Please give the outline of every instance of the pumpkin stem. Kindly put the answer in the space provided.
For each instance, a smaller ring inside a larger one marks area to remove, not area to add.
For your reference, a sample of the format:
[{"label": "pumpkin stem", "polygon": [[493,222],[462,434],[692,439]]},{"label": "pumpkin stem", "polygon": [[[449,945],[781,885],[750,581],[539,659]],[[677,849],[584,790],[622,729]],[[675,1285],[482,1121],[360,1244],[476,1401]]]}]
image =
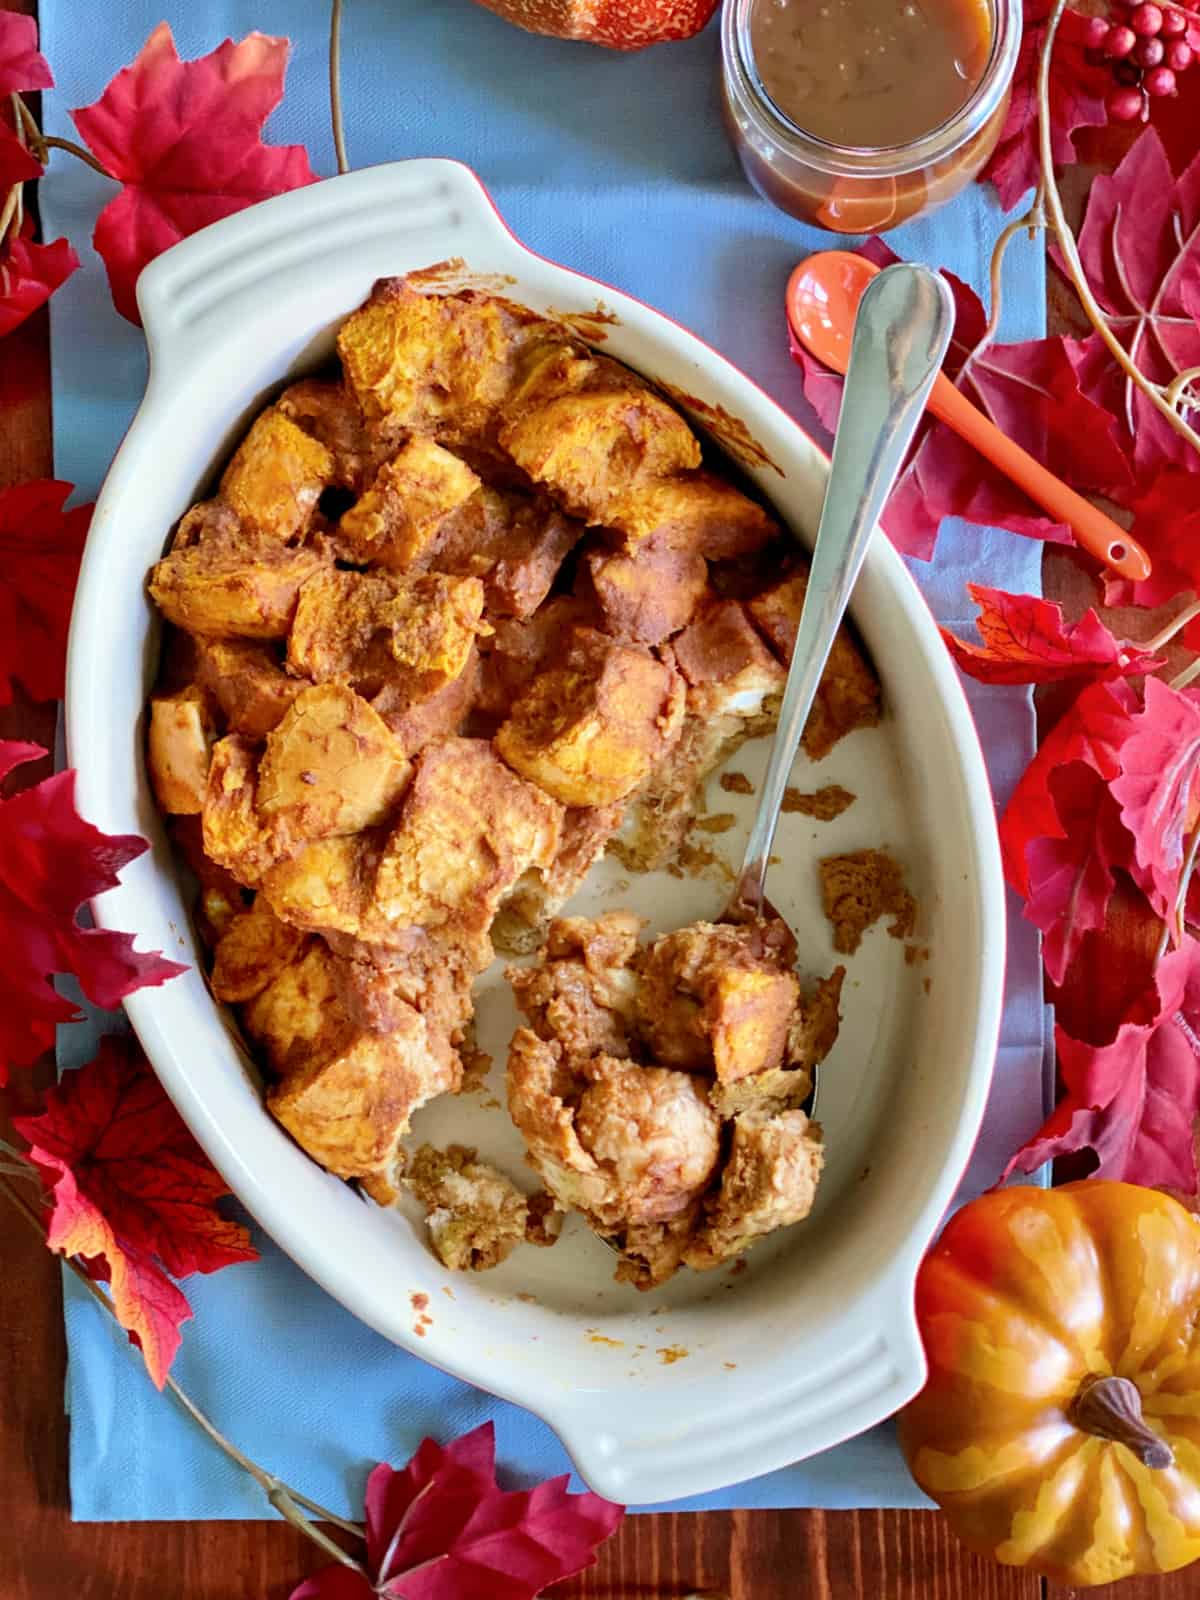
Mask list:
[{"label": "pumpkin stem", "polygon": [[1148,1468],[1161,1469],[1175,1465],[1172,1447],[1147,1425],[1143,1416],[1140,1392],[1132,1381],[1123,1377],[1090,1375],[1082,1381],[1068,1409],[1068,1419],[1084,1432],[1123,1444]]}]

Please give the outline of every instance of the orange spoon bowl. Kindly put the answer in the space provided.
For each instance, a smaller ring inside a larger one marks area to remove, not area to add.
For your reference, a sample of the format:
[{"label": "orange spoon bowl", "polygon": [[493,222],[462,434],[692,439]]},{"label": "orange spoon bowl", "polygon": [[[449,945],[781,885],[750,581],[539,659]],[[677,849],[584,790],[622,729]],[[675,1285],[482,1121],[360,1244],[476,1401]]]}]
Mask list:
[{"label": "orange spoon bowl", "polygon": [[[936,378],[926,408],[949,426],[1057,521],[1071,528],[1079,545],[1117,574],[1132,581],[1144,581],[1151,573],[1151,562],[1144,548],[1114,521],[1063,482],[1006,435],[942,373]],[[794,338],[823,365],[844,374],[849,357],[852,332],[861,295],[880,269],[860,255],[846,251],[830,251],[813,254],[796,267],[789,278],[786,299],[788,321]]]}]

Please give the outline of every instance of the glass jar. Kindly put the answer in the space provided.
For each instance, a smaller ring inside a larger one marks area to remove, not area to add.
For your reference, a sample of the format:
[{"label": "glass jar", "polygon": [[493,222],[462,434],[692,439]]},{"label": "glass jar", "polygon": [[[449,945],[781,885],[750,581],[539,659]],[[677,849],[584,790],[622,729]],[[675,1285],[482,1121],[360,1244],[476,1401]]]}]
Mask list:
[{"label": "glass jar", "polygon": [[751,40],[751,16],[755,7],[770,0],[725,0],[722,23],[722,70],[726,123],[748,179],[763,196],[791,215],[835,232],[854,234],[882,232],[944,203],[975,177],[995,148],[1006,114],[1021,34],[1021,0],[988,0],[991,19],[991,47],[980,78],[962,106],[942,124],[908,143],[878,148],[839,146],[804,131],[782,113],[765,89],[755,64]]}]

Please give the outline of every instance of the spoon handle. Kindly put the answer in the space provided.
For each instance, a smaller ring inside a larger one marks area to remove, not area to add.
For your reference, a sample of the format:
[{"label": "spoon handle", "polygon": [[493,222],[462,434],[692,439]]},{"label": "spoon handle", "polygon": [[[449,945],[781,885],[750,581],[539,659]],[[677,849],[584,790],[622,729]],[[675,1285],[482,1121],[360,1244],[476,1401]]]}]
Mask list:
[{"label": "spoon handle", "polygon": [[826,664],[879,515],[899,471],[947,349],[955,315],[946,282],[926,268],[903,262],[883,271],[866,287],[857,314],[828,481],[794,650],[768,766],[744,858],[738,896],[750,909],[761,910],[772,842],[791,769]]},{"label": "spoon handle", "polygon": [[1144,581],[1151,573],[1151,562],[1144,548],[1123,528],[1062,481],[1004,433],[949,380],[940,376],[931,393],[928,408],[1058,521],[1071,528],[1078,544],[1117,574],[1135,582]]}]

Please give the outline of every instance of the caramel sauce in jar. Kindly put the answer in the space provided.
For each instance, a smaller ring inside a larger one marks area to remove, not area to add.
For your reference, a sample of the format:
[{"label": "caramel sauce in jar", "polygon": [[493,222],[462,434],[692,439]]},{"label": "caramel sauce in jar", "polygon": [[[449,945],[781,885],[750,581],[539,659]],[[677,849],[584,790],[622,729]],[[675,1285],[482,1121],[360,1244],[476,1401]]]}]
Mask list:
[{"label": "caramel sauce in jar", "polygon": [[760,192],[790,214],[842,233],[882,231],[946,201],[975,176],[991,154],[1003,124],[1020,35],[1020,0],[725,0],[722,41],[726,121],[746,173]]}]

